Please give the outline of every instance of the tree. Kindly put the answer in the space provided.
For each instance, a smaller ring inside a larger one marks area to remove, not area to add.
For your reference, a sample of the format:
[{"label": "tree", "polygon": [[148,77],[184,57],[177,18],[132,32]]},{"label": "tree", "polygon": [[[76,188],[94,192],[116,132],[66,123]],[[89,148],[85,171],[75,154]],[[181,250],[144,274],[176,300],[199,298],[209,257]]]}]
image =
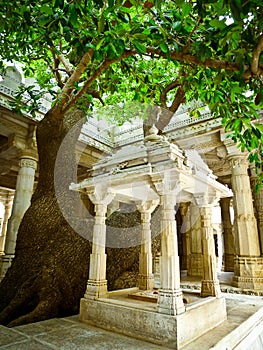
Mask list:
[{"label": "tree", "polygon": [[[74,233],[60,212],[55,195],[53,173],[58,150],[65,135],[98,101],[108,104],[129,100],[159,105],[173,112],[185,101],[199,100],[208,106],[215,117],[222,116],[224,125],[241,148],[249,150],[249,159],[255,162],[258,168],[262,167],[262,125],[258,121],[258,109],[262,107],[263,86],[262,82],[263,66],[263,37],[262,4],[258,1],[223,0],[191,1],[155,1],[113,0],[103,1],[81,0],[40,0],[35,4],[28,0],[8,2],[1,0],[0,49],[2,60],[23,62],[26,75],[36,77],[42,90],[31,94],[33,103],[26,106],[20,106],[20,111],[27,107],[33,113],[40,95],[47,91],[54,96],[53,105],[38,126],[37,135],[39,158],[39,181],[30,206],[23,219],[18,233],[15,259],[0,286],[0,322],[11,326],[76,312],[79,304],[79,299],[84,292],[87,274],[90,243]],[[74,212],[73,202],[67,189],[75,175],[73,147],[66,149],[65,166],[68,176],[61,169],[61,177],[64,181],[65,204]],[[161,117],[155,116],[149,123],[155,123],[161,132],[170,119],[172,113],[163,113]],[[111,279],[117,278],[128,266],[127,259],[115,274],[111,268]],[[131,266],[136,256],[135,249],[130,264]],[[198,108],[191,112],[198,117]],[[77,140],[77,130],[71,144]]]}]

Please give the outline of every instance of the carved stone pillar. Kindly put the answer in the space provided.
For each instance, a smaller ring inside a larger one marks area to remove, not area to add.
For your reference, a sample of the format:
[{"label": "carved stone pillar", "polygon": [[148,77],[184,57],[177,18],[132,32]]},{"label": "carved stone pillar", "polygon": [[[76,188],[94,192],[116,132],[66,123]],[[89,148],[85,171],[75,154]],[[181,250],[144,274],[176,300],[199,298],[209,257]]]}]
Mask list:
[{"label": "carved stone pillar", "polygon": [[258,233],[256,220],[254,214],[252,194],[250,184],[248,173],[248,162],[245,156],[240,155],[229,157],[232,170],[232,175],[231,179],[232,185],[232,189],[234,194],[233,201],[235,214],[234,227],[237,257],[235,259],[233,284],[238,287],[256,289],[263,289],[263,258],[260,258],[260,250]]},{"label": "carved stone pillar", "polygon": [[154,201],[146,201],[136,205],[141,214],[142,236],[141,245],[141,249],[139,257],[139,268],[138,285],[139,289],[144,290],[152,290],[154,286],[154,277],[152,269],[152,248],[151,241],[152,243],[151,236],[151,214],[157,206],[158,202]]},{"label": "carved stone pillar", "polygon": [[4,250],[5,246],[6,234],[8,221],[10,214],[12,206],[13,197],[13,193],[9,192],[11,193],[7,193],[4,203],[4,214],[1,231],[0,240],[0,255],[4,255],[5,254]]},{"label": "carved stone pillar", "polygon": [[177,315],[185,312],[185,307],[183,302],[182,291],[180,287],[180,271],[178,251],[177,233],[175,215],[176,196],[179,190],[179,184],[171,178],[170,174],[167,174],[167,176],[163,175],[162,181],[157,182],[153,179],[155,185],[160,196],[161,212],[161,245],[160,268],[160,287],[158,295],[158,301],[157,308],[158,312],[171,315]]},{"label": "carved stone pillar", "polygon": [[235,271],[234,270],[234,266],[235,248],[235,244],[233,231],[233,227],[231,223],[230,212],[230,204],[231,198],[222,198],[220,201],[223,230],[224,242],[224,271],[231,272]]},{"label": "carved stone pillar", "polygon": [[201,221],[200,210],[196,205],[192,204],[191,203],[190,210],[190,252],[188,270],[188,275],[191,276],[202,276],[203,268],[202,245],[201,241],[202,242],[201,238],[202,236]]},{"label": "carved stone pillar", "polygon": [[180,203],[180,207],[179,208],[181,215],[182,219],[181,232],[180,232],[182,236],[182,256],[181,261],[182,261],[181,265],[181,269],[184,270],[188,270],[189,266],[190,252],[191,254],[190,247],[190,229],[189,231],[190,225],[190,212],[189,208],[190,202],[185,202],[187,203]]},{"label": "carved stone pillar", "polygon": [[217,268],[215,250],[214,240],[213,236],[212,215],[212,207],[217,203],[217,198],[212,195],[202,194],[195,197],[197,203],[200,208],[201,225],[202,233],[202,243],[203,265],[203,270],[201,286],[201,297],[211,296],[220,297],[221,293],[219,283],[217,276]]},{"label": "carved stone pillar", "polygon": [[12,262],[15,252],[16,241],[18,229],[22,219],[26,211],[30,205],[34,184],[35,175],[35,171],[37,167],[37,159],[34,152],[30,151],[24,153],[20,158],[19,164],[20,168],[18,173],[15,193],[12,210],[11,216],[8,222],[7,229],[5,247],[5,254],[2,258],[2,262],[0,279],[2,279]]},{"label": "carved stone pillar", "polygon": [[93,231],[92,253],[90,254],[89,277],[87,284],[87,288],[85,293],[84,298],[91,299],[95,299],[108,296],[107,295],[106,264],[106,255],[105,251],[106,239],[106,224],[105,224],[107,209],[107,205],[113,200],[114,196],[113,194],[102,192],[96,189],[96,192],[93,194],[89,194],[90,200],[94,203],[95,207],[95,221]]},{"label": "carved stone pillar", "polygon": [[255,188],[257,180],[257,174],[256,174],[254,169],[251,169],[251,178],[250,176],[252,191],[254,202],[255,216],[256,216],[258,231],[260,244],[261,252],[261,257],[263,254],[263,187],[261,187],[259,191],[255,193]]}]

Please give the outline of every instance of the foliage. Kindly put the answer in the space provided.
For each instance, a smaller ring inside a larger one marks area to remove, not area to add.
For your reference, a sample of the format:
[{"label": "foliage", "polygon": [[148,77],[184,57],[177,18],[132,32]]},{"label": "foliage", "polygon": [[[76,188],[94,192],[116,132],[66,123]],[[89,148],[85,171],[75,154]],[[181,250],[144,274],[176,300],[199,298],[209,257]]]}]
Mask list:
[{"label": "foliage", "polygon": [[263,106],[263,54],[263,21],[262,2],[258,0],[247,1],[233,0],[186,0],[165,1],[157,0],[144,1],[126,0],[93,1],[89,0],[41,0],[34,2],[27,0],[6,1],[0,0],[0,12],[2,20],[0,24],[0,55],[2,60],[17,61],[23,63],[27,75],[36,77],[41,88],[56,94],[53,110],[63,114],[76,103],[85,108],[85,98],[92,102],[95,98],[106,104],[114,104],[118,102],[138,101],[157,104],[174,112],[181,103],[195,99],[207,104],[215,117],[221,116],[227,131],[242,150],[248,150],[250,162],[255,162],[258,168],[262,168],[262,123],[258,120],[258,112]]}]

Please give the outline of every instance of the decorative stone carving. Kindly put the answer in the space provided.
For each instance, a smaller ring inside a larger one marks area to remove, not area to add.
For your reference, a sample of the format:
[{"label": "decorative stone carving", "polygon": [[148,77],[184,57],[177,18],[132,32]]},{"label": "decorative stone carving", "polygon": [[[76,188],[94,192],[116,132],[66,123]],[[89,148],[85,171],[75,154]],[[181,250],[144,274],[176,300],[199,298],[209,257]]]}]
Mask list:
[{"label": "decorative stone carving", "polygon": [[234,263],[235,249],[235,245],[233,229],[231,222],[230,213],[230,204],[231,198],[222,198],[220,202],[221,210],[221,214],[223,227],[224,243],[224,270],[227,271],[234,271]]},{"label": "decorative stone carving", "polygon": [[201,224],[202,232],[202,243],[203,265],[203,273],[201,287],[201,296],[205,297],[210,296],[220,297],[221,295],[218,278],[217,277],[216,261],[214,241],[213,237],[212,216],[212,206],[214,206],[218,199],[217,197],[213,198],[210,194],[203,194],[203,201],[200,195],[197,196],[197,201],[200,207]]},{"label": "decorative stone carving", "polygon": [[152,261],[151,238],[151,227],[150,229],[151,214],[154,210],[158,204],[158,201],[151,200],[153,201],[146,201],[138,203],[137,207],[141,214],[142,230],[142,234],[141,249],[139,257],[139,268],[138,285],[139,289],[145,290],[149,290],[153,289],[154,285],[154,277],[152,269]]},{"label": "decorative stone carving", "polygon": [[90,256],[89,277],[86,292],[84,297],[90,299],[95,299],[107,296],[106,264],[105,243],[106,245],[106,227],[105,223],[107,210],[107,205],[114,199],[114,194],[108,192],[107,188],[103,186],[98,186],[92,191],[90,190],[89,196],[91,200],[95,205],[95,221],[93,231],[93,237],[92,252]]},{"label": "decorative stone carving", "polygon": [[[248,163],[246,155],[238,154],[240,155],[231,155],[229,159],[232,166],[232,174],[231,178],[233,193],[234,193],[233,202],[235,215],[234,226],[236,249],[237,256],[234,263],[234,272],[233,285],[242,288],[263,289],[263,278],[261,283],[254,283],[254,279],[258,277],[256,271],[262,269],[262,262],[260,258],[260,250],[259,239],[256,220],[254,213],[252,194],[248,172]],[[250,278],[250,283],[248,282],[244,283],[244,276],[248,281]],[[251,258],[253,258],[253,263],[249,263]],[[247,266],[251,266],[248,269]]]},{"label": "decorative stone carving", "polygon": [[13,197],[13,193],[11,192],[7,192],[4,202],[4,215],[1,229],[0,242],[0,255],[4,255],[5,242],[6,238],[6,234],[8,221],[10,214],[12,206]]},{"label": "decorative stone carving", "polygon": [[20,168],[31,168],[35,170],[36,170],[37,165],[36,160],[26,158],[22,158],[19,163]]},{"label": "decorative stone carving", "polygon": [[35,174],[35,170],[37,166],[37,161],[32,157],[29,158],[26,154],[25,156],[21,156],[20,167],[17,178],[16,188],[12,211],[11,217],[8,222],[6,238],[5,247],[5,253],[7,256],[2,260],[1,273],[1,279],[9,267],[15,252],[16,240],[18,229],[22,219],[26,211],[30,205],[32,195],[33,191]]}]

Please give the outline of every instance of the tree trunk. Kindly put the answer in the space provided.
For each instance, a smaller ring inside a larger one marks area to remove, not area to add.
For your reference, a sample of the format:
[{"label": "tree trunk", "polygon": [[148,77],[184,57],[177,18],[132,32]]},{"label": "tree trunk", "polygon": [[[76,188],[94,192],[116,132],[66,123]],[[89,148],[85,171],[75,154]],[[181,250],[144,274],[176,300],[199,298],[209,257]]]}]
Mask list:
[{"label": "tree trunk", "polygon": [[[59,180],[59,189],[55,189],[54,178],[55,165],[58,152],[65,135],[83,117],[82,112],[76,110],[63,116],[54,115],[51,109],[37,128],[37,136],[39,159],[39,176],[38,185],[31,201],[31,205],[25,214],[18,231],[15,257],[12,263],[0,285],[0,324],[11,326],[34,322],[55,317],[62,317],[78,313],[79,301],[85,291],[88,276],[89,258],[91,251],[91,243],[80,235],[75,232],[61,213],[61,206],[65,206],[62,211],[68,213],[72,216],[76,215],[75,199],[78,194],[69,190],[69,184],[76,181],[77,172],[74,149],[80,130],[78,126],[62,152],[62,166],[56,168],[57,176]],[[110,290],[114,285],[114,281],[126,271],[138,271],[138,262],[139,246],[121,249],[111,248],[107,249],[108,256],[107,265],[107,277]],[[138,235],[140,230],[139,221],[139,214],[135,211],[124,220],[121,213],[111,216],[109,223],[112,229],[120,224],[128,227],[134,227],[134,232]],[[92,227],[84,228],[91,233]],[[58,205],[58,196],[61,200]]]},{"label": "tree trunk", "polygon": [[[51,110],[41,122],[37,130],[37,138],[39,157],[39,179],[37,188],[32,198],[31,205],[25,214],[20,226],[17,238],[15,257],[0,286],[0,323],[11,326],[45,319],[57,316],[63,316],[77,312],[79,299],[84,292],[88,271],[88,260],[90,249],[90,243],[74,232],[62,215],[57,200],[54,188],[54,170],[57,153],[61,143],[68,131],[83,115],[78,111],[69,113],[63,118],[57,115],[53,115]],[[74,147],[69,147],[75,144],[78,135],[74,135],[76,139],[72,139],[72,145],[68,145],[68,152],[65,158],[66,180],[64,177],[65,195],[69,200],[73,197],[66,188],[73,179],[76,171],[74,160]],[[74,205],[70,201],[67,206]]]}]

